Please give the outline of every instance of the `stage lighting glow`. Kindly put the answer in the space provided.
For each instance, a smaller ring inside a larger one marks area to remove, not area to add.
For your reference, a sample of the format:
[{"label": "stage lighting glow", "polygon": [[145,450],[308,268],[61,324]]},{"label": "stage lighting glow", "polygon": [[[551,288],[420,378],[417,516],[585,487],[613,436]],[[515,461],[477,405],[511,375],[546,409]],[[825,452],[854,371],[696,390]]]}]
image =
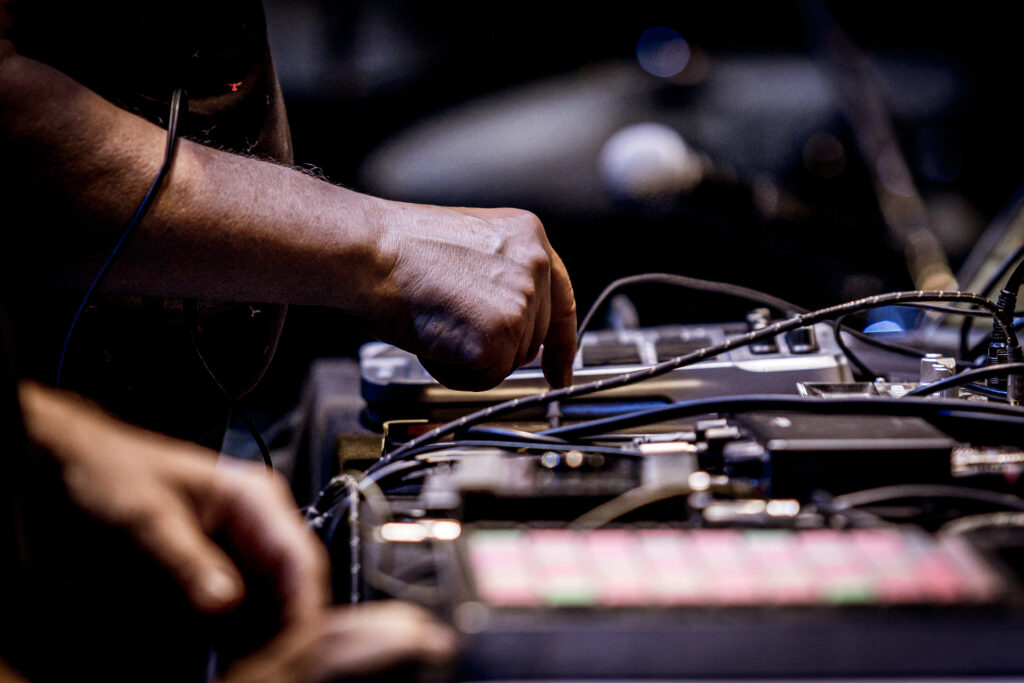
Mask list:
[{"label": "stage lighting glow", "polygon": [[871,324],[864,328],[863,332],[869,334],[890,333],[900,333],[905,331],[903,327],[895,321],[889,320],[882,320]]},{"label": "stage lighting glow", "polygon": [[610,137],[602,149],[600,159],[600,171],[606,187],[612,196],[640,200],[655,199],[689,191],[702,180],[703,170],[699,156],[690,149],[678,132],[666,125],[654,121],[630,125],[620,130]]},{"label": "stage lighting glow", "polygon": [[691,55],[690,47],[687,41],[675,30],[665,27],[655,27],[647,30],[641,35],[636,47],[637,58],[642,68],[653,75],[665,78],[673,76],[679,73],[686,67]]}]

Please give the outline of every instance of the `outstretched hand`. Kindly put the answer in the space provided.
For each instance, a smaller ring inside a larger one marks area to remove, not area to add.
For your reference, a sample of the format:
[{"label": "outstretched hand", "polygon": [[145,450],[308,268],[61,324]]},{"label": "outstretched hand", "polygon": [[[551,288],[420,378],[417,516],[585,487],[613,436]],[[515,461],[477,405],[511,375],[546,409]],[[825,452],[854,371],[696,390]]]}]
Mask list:
[{"label": "outstretched hand", "polygon": [[[319,682],[378,674],[406,666],[443,666],[451,662],[456,650],[455,634],[421,609],[402,603],[382,603],[352,607],[327,608],[327,555],[312,533],[302,525],[284,480],[259,466],[241,462],[217,466],[214,454],[196,446],[120,423],[74,396],[25,381],[19,388],[28,437],[54,460],[64,489],[72,504],[93,519],[120,532],[128,549],[135,547],[153,559],[171,576],[195,609],[209,614],[231,612],[245,600],[244,614],[260,613],[276,622],[280,629],[256,649],[245,647],[248,654],[227,664],[222,683],[259,683],[263,681]],[[0,679],[8,671],[0,659]]]},{"label": "outstretched hand", "polygon": [[206,613],[224,612],[240,604],[248,592],[271,598],[265,609],[274,612],[283,624],[315,614],[327,601],[327,563],[324,550],[302,524],[286,484],[261,466],[239,463],[226,467],[216,465],[216,454],[196,446],[118,422],[73,396],[31,383],[22,383],[20,393],[29,438],[52,456],[60,470],[63,487],[74,506],[96,521],[120,531],[127,545],[137,547],[161,564],[196,609]]},{"label": "outstretched hand", "polygon": [[572,380],[572,363],[576,348],[576,312],[572,287],[564,265],[548,241],[541,222],[532,213],[514,209],[480,209],[431,207],[398,204],[386,219],[380,247],[391,273],[380,285],[377,307],[369,328],[381,338],[417,354],[428,371],[448,387],[481,391],[496,385],[513,370],[533,360],[543,344],[542,368],[551,386],[568,386]]}]

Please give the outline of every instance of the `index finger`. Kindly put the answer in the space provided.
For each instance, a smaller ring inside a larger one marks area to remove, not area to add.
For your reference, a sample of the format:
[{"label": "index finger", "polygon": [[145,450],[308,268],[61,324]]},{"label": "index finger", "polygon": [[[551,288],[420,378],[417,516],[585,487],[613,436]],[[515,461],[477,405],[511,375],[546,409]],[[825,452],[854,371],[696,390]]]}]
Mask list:
[{"label": "index finger", "polygon": [[576,330],[577,321],[575,299],[570,279],[561,258],[552,250],[552,263],[550,283],[551,290],[550,321],[544,344],[542,367],[546,379],[551,386],[557,388],[572,385],[572,367],[577,345]]}]

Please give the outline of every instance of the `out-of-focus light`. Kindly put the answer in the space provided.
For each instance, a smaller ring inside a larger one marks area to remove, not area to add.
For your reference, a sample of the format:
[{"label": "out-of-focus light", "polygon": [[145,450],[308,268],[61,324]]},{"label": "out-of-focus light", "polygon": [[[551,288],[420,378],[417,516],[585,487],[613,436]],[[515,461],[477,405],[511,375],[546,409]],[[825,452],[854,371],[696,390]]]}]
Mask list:
[{"label": "out-of-focus light", "polygon": [[452,520],[435,520],[430,526],[430,533],[433,538],[443,541],[451,541],[457,539],[461,534],[461,525],[458,521]]},{"label": "out-of-focus light", "polygon": [[910,175],[899,149],[894,146],[890,145],[881,152],[875,163],[876,172],[880,183],[889,192],[905,197],[911,197],[914,193],[914,189]]},{"label": "out-of-focus light", "polygon": [[552,451],[546,451],[540,458],[541,465],[550,469],[557,467],[561,460],[559,453]]},{"label": "out-of-focus light", "polygon": [[863,332],[868,334],[887,333],[899,333],[905,331],[903,327],[897,322],[890,320],[882,320],[871,324],[864,328]]},{"label": "out-of-focus light", "polygon": [[755,517],[765,514],[766,504],[764,500],[741,500],[739,501],[724,501],[711,503],[704,508],[702,515],[706,521],[716,523],[736,522],[745,518]]},{"label": "out-of-focus light", "polygon": [[660,442],[639,444],[637,447],[640,452],[646,455],[659,454],[692,454],[697,453],[697,449],[696,445],[679,441],[674,442]]},{"label": "out-of-focus light", "polygon": [[797,515],[800,511],[800,505],[797,500],[787,499],[774,499],[767,502],[765,511],[769,516],[780,517],[792,517]]},{"label": "out-of-focus light", "polygon": [[428,530],[422,525],[418,523],[385,523],[380,530],[380,534],[383,540],[393,542],[420,542],[424,540],[428,537]]},{"label": "out-of-focus light", "polygon": [[380,535],[383,540],[391,542],[400,542],[413,543],[422,542],[428,539],[433,539],[443,541],[449,541],[457,539],[461,534],[461,524],[455,520],[425,520],[418,522],[401,523],[393,522],[383,524],[380,529]]},{"label": "out-of-focus light", "polygon": [[705,491],[710,488],[711,478],[707,472],[701,471],[691,472],[688,478],[688,484],[691,490],[696,491]]},{"label": "out-of-focus light", "polygon": [[578,468],[584,463],[584,455],[581,451],[575,450],[569,450],[565,456],[565,463],[571,468]]},{"label": "out-of-focus light", "polygon": [[913,329],[918,325],[921,315],[921,310],[897,305],[895,306],[886,306],[870,310],[867,314],[869,324],[865,327],[864,332],[871,334],[902,333],[908,330]]},{"label": "out-of-focus light", "polygon": [[663,124],[651,122],[629,125],[611,136],[602,149],[599,162],[601,175],[606,187],[612,196],[637,200],[655,200],[691,190],[703,178],[703,165],[698,155],[691,150],[677,131]]},{"label": "out-of-focus light", "polygon": [[655,27],[647,30],[643,33],[637,43],[636,50],[638,60],[642,68],[653,75],[665,78],[673,76],[681,72],[686,66],[690,58],[691,52],[688,42],[675,30],[665,27]]}]

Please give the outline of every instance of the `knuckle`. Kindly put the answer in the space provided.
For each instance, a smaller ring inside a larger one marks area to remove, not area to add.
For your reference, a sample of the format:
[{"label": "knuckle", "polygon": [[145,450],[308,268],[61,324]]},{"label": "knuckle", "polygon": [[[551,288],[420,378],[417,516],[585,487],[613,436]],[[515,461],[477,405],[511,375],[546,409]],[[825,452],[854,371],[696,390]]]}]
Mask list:
[{"label": "knuckle", "polygon": [[534,282],[531,281],[526,283],[522,286],[520,291],[521,297],[518,308],[521,315],[528,311],[532,303],[537,298],[537,288]]},{"label": "knuckle", "polygon": [[546,280],[549,276],[551,271],[551,264],[550,259],[546,251],[540,249],[534,251],[530,256],[528,262],[528,267],[534,278]]}]

